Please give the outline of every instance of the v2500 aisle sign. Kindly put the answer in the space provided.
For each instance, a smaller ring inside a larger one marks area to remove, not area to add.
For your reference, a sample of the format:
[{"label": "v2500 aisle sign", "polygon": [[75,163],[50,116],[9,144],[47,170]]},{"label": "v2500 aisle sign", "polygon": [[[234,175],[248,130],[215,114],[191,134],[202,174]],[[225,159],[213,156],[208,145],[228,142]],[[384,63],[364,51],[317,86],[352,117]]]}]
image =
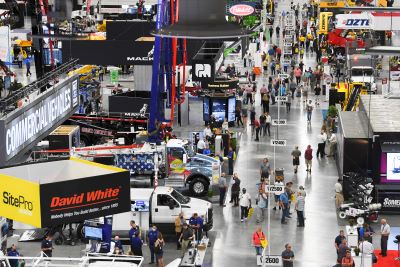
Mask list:
[{"label": "v2500 aisle sign", "polygon": [[9,161],[20,153],[23,154],[49,133],[73,114],[78,106],[79,99],[78,84],[78,78],[75,76],[59,84],[54,88],[45,93],[26,106],[5,117],[0,120],[0,135],[3,139],[0,154],[0,166],[7,165]]}]

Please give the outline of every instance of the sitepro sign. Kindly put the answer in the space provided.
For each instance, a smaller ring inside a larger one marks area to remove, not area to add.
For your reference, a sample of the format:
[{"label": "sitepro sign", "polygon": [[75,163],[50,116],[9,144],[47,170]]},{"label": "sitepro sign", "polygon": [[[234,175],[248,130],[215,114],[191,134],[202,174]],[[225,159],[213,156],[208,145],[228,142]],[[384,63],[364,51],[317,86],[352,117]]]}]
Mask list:
[{"label": "sitepro sign", "polygon": [[372,17],[367,14],[368,13],[362,13],[360,14],[339,14],[335,16],[336,18],[336,24],[335,28],[340,29],[372,29]]},{"label": "sitepro sign", "polygon": [[79,102],[78,81],[78,77],[74,76],[60,83],[54,88],[43,94],[32,102],[24,107],[0,119],[0,135],[3,139],[1,143],[0,152],[0,166],[3,166],[14,157],[21,153],[24,153],[54,129],[76,111]]}]

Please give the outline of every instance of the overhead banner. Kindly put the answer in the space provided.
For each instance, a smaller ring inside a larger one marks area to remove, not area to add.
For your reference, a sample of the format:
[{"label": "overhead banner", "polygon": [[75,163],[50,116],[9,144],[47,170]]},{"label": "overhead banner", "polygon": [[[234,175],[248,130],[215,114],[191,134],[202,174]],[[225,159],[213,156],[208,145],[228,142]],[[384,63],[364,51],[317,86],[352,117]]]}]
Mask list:
[{"label": "overhead banner", "polygon": [[0,191],[2,199],[0,203],[0,215],[29,225],[42,228],[83,221],[89,219],[130,211],[130,179],[129,172],[123,169],[72,158],[71,159],[22,165],[0,169]]},{"label": "overhead banner", "polygon": [[320,13],[319,30],[319,34],[326,34],[328,33],[328,29],[329,19],[333,14],[332,12],[322,12]]},{"label": "overhead banner", "polygon": [[23,154],[30,149],[45,137],[52,131],[72,115],[77,109],[79,102],[79,87],[78,77],[74,76],[60,83],[54,88],[43,94],[29,104],[19,109],[0,119],[0,135],[2,139],[0,147],[0,166],[7,165],[11,159],[20,154]]},{"label": "overhead banner", "polygon": [[371,17],[366,13],[361,13],[359,14],[339,14],[335,16],[336,20],[336,24],[335,28],[340,29],[372,29],[372,17]]}]

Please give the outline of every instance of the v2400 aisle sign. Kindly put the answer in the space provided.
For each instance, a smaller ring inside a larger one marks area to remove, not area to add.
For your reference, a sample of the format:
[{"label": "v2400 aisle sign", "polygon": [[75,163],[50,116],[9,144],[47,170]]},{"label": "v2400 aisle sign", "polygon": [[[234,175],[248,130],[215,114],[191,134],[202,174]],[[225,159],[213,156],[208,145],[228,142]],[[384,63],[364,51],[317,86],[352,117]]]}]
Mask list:
[{"label": "v2400 aisle sign", "polygon": [[252,6],[244,4],[238,4],[233,6],[229,9],[229,11],[230,13],[235,16],[247,16],[252,14],[256,11],[255,10]]}]

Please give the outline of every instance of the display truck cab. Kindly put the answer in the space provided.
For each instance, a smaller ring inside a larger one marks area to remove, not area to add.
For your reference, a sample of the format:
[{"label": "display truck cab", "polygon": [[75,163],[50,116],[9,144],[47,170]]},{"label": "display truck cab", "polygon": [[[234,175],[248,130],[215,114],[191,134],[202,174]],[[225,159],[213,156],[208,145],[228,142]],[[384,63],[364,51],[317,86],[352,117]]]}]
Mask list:
[{"label": "display truck cab", "polygon": [[351,83],[364,83],[369,89],[372,93],[376,93],[377,88],[375,78],[375,72],[373,67],[369,66],[355,66],[351,68],[350,79]]},{"label": "display truck cab", "polygon": [[212,157],[196,153],[192,149],[189,142],[181,139],[170,139],[166,146],[166,156],[167,160],[166,169],[166,175],[169,179],[180,180],[184,181],[185,185],[189,185],[189,189],[192,194],[196,196],[200,196],[205,195],[208,191],[210,184],[217,182],[221,173],[221,166],[220,161]]},{"label": "display truck cab", "polygon": [[149,230],[154,223],[160,231],[173,233],[175,228],[175,220],[182,211],[184,217],[187,221],[195,212],[204,219],[204,225],[211,229],[213,225],[213,213],[212,204],[207,201],[195,198],[184,196],[173,188],[169,187],[159,186],[154,189],[146,188],[131,188],[131,210],[132,211],[113,215],[113,233],[122,237],[126,237],[130,228],[129,222],[133,220],[140,226],[142,230]]}]

